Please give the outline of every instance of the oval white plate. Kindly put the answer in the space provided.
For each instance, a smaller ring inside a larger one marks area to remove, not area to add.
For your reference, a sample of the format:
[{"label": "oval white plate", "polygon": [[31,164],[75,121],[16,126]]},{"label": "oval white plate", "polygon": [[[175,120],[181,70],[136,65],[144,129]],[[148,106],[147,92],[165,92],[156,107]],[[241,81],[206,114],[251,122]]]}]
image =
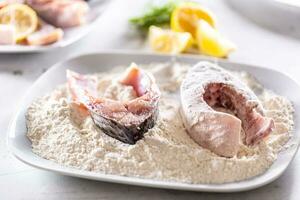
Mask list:
[{"label": "oval white plate", "polygon": [[0,45],[0,53],[23,53],[40,52],[47,51],[62,47],[65,47],[77,41],[83,37],[90,32],[95,24],[99,18],[99,17],[107,3],[107,1],[105,0],[90,0],[92,1],[88,4],[90,5],[90,10],[87,17],[87,23],[84,25],[76,27],[63,29],[64,30],[64,34],[63,39],[59,41],[49,45],[42,46],[10,45]]},{"label": "oval white plate", "polygon": [[[22,101],[20,106],[10,125],[8,136],[8,145],[12,153],[19,159],[25,163],[38,168],[63,174],[78,177],[103,181],[152,187],[185,190],[216,192],[231,192],[248,190],[262,186],[278,178],[286,169],[296,154],[299,145],[300,135],[299,127],[300,119],[296,114],[295,119],[296,126],[292,137],[289,142],[293,146],[279,154],[278,158],[268,171],[261,175],[244,181],[222,184],[189,184],[173,182],[159,181],[154,180],[113,175],[84,171],[62,166],[38,156],[31,151],[31,144],[26,135],[25,113],[30,103],[35,99],[51,91],[58,85],[66,82],[65,73],[66,69],[70,69],[83,73],[92,73],[110,70],[113,67],[119,65],[128,65],[133,61],[137,63],[164,62],[170,62],[172,57],[165,55],[131,53],[113,53],[105,52],[95,54],[83,55],[57,64],[42,75],[31,87]],[[299,85],[287,76],[279,72],[269,69],[251,66],[248,65],[219,60],[219,64],[224,67],[230,69],[247,71],[254,75],[265,87],[271,89],[277,93],[285,96],[293,102],[296,112],[294,113],[300,113],[300,93],[294,91],[300,91]],[[194,64],[201,60],[208,60],[210,59],[197,56],[179,56],[176,61]]]}]

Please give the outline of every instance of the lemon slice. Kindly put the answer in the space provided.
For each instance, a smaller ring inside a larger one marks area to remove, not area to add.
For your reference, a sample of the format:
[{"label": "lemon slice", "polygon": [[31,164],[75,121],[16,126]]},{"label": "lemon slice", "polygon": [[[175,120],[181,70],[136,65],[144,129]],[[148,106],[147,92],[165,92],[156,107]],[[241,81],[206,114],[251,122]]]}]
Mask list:
[{"label": "lemon slice", "polygon": [[191,34],[186,32],[184,33],[175,32],[171,30],[162,29],[158,27],[152,25],[149,29],[149,39],[151,48],[155,51],[163,53],[172,53],[174,54],[182,52],[186,50],[191,46],[192,42],[192,38]]},{"label": "lemon slice", "polygon": [[229,53],[235,50],[236,46],[230,41],[221,35],[220,33],[204,20],[200,20],[198,23],[197,27],[196,38],[197,44],[201,52],[201,53],[212,56],[219,57],[227,57]]},{"label": "lemon slice", "polygon": [[14,3],[16,4],[10,4],[0,9],[0,24],[10,24],[14,26],[15,28],[15,38],[16,42],[25,39],[27,36],[35,31],[38,25],[38,18],[36,13],[33,9],[26,5],[22,4]]},{"label": "lemon slice", "polygon": [[200,19],[207,21],[210,25],[214,27],[215,25],[215,18],[213,14],[207,9],[203,7],[196,3],[191,2],[187,2],[179,5],[175,8],[171,15],[171,28],[173,31],[182,32],[190,32],[195,39],[196,34],[197,24]]}]

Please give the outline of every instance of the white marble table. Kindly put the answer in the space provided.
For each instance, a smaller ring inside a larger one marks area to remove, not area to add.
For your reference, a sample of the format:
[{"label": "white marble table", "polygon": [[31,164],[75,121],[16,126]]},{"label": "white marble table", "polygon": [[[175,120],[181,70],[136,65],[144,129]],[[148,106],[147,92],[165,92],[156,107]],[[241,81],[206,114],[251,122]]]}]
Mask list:
[{"label": "white marble table", "polygon": [[[126,0],[116,0],[111,4],[103,15],[95,30],[79,42],[69,47],[51,52],[22,55],[0,55],[0,173],[0,200],[25,199],[132,199],[198,199],[203,198],[208,199],[270,199],[274,200],[289,199],[299,199],[298,191],[300,187],[300,155],[298,155],[286,172],[276,181],[264,187],[251,191],[232,194],[221,194],[197,193],[147,188],[91,181],[59,175],[30,167],[22,163],[9,154],[6,144],[6,133],[9,121],[22,95],[40,74],[53,64],[63,59],[83,53],[109,49],[142,49],[147,51],[145,42],[127,23],[127,18],[137,13],[146,1]],[[238,51],[231,56],[229,60],[260,65],[284,71],[300,82],[300,41],[292,38],[286,37],[262,28],[242,17],[231,9],[224,1],[205,1],[204,3],[215,12],[219,18],[219,26],[222,32],[234,40],[239,47]]]}]

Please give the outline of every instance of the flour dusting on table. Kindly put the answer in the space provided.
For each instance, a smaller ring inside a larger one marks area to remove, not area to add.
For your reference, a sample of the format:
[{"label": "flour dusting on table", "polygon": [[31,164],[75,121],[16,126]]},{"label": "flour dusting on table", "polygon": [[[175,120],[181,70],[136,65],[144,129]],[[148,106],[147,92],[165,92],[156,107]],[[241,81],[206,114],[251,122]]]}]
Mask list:
[{"label": "flour dusting on table", "polygon": [[[289,139],[293,126],[293,107],[287,99],[265,89],[248,74],[243,72],[232,72],[242,79],[258,96],[266,110],[266,115],[274,119],[276,128],[266,140],[254,147],[249,147],[241,144],[237,156],[230,158],[220,157],[196,144],[185,131],[179,112],[180,102],[178,97],[180,84],[186,73],[189,66],[185,64],[154,63],[140,66],[153,74],[161,90],[162,94],[159,106],[159,117],[154,128],[144,134],[144,138],[140,140],[134,145],[125,144],[104,134],[94,124],[91,117],[78,114],[78,108],[69,99],[66,85],[60,86],[50,94],[40,98],[33,102],[28,109],[26,117],[28,131],[27,136],[31,140],[33,152],[40,156],[66,166],[70,166],[79,169],[104,173],[161,180],[191,183],[221,183],[242,180],[258,175],[266,171],[276,159],[278,153]],[[126,99],[130,98],[132,90],[128,88],[122,88],[117,84],[112,84],[115,77],[124,70],[117,68],[109,73],[97,74],[98,80],[98,88],[101,94],[118,99]]]}]

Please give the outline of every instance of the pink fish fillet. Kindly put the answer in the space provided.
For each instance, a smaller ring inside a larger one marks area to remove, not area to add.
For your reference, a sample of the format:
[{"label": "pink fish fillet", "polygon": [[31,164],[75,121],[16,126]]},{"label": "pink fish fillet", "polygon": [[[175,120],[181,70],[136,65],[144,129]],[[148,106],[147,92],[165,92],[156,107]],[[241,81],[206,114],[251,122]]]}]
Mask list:
[{"label": "pink fish fillet", "polygon": [[8,2],[4,0],[2,1],[0,1],[0,9],[8,5]]},{"label": "pink fish fillet", "polygon": [[67,71],[68,87],[74,101],[75,101],[86,107],[95,123],[104,133],[125,143],[131,144],[135,144],[135,142],[143,137],[143,134],[154,126],[157,118],[158,110],[158,103],[160,96],[160,92],[153,77],[147,73],[133,65],[125,72],[124,78],[118,81],[122,84],[127,85],[132,87],[137,95],[135,99],[123,102],[117,100],[99,97],[97,90],[97,85],[94,77],[81,75],[71,71]]},{"label": "pink fish fillet", "polygon": [[40,20],[40,22],[38,30],[31,34],[26,38],[26,40],[29,45],[46,45],[54,43],[62,39],[64,33],[62,29],[58,28],[55,27]]},{"label": "pink fish fillet", "polygon": [[[192,139],[200,145],[221,156],[230,157],[236,155],[239,147],[241,128],[245,133],[245,141],[242,141],[247,145],[253,145],[258,143],[272,131],[274,127],[274,123],[272,119],[264,117],[264,111],[262,106],[256,95],[243,83],[227,71],[218,66],[208,62],[200,62],[189,70],[181,86],[181,92],[182,114],[185,126]],[[234,115],[218,111],[218,108],[224,108],[234,113]]]},{"label": "pink fish fillet", "polygon": [[89,6],[88,5],[85,1],[81,0],[25,0],[25,2],[37,12],[39,16],[49,23],[57,27],[64,28],[78,26],[85,23],[86,21],[86,16],[89,10]]},{"label": "pink fish fillet", "polygon": [[15,31],[14,26],[5,24],[0,24],[0,45],[3,44],[10,45],[15,44]]}]

